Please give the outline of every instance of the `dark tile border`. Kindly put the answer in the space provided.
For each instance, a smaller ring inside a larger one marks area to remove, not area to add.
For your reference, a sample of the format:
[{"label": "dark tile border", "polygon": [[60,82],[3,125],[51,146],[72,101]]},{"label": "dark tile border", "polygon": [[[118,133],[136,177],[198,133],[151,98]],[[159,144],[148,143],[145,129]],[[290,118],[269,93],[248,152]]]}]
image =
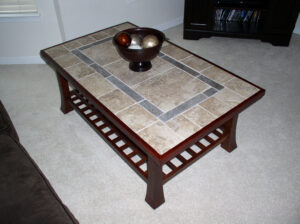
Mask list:
[{"label": "dark tile border", "polygon": [[71,52],[84,62],[89,65],[94,63],[94,61],[93,61],[85,55],[82,53],[77,49],[76,50],[72,50]]},{"label": "dark tile border", "polygon": [[101,40],[99,40],[90,44],[83,46],[77,49],[81,50],[81,51],[89,48],[103,43],[113,39],[114,38],[110,36],[110,37],[105,38]]},{"label": "dark tile border", "polygon": [[171,110],[165,113],[158,118],[164,122],[166,122],[171,119],[182,113],[187,110],[198,104],[207,98],[208,97],[201,93],[188,100]]},{"label": "dark tile border", "polygon": [[97,64],[95,63],[94,63],[89,66],[95,69],[97,73],[101,74],[104,78],[106,78],[110,76],[111,76],[111,74],[103,68]]},{"label": "dark tile border", "polygon": [[112,39],[112,36],[107,38],[103,39],[71,51],[75,55],[84,62],[94,69],[98,73],[126,94],[137,102],[142,106],[149,112],[161,120],[161,121],[166,122],[171,119],[186,111],[216,93],[220,90],[224,88],[223,86],[210,79],[205,76],[182,63],[176,60],[161,52],[159,53],[159,57],[174,65],[176,67],[180,69],[197,78],[210,86],[210,88],[186,101],[174,108],[166,112],[164,112],[156,106],[135,91],[120,80],[114,76],[104,68],[93,61],[88,57],[84,54],[81,51],[102,43],[106,42]]},{"label": "dark tile border", "polygon": [[142,106],[151,113],[157,117],[158,117],[163,114],[163,111],[162,111],[154,105],[147,100],[143,100],[145,101],[140,102],[141,107]]},{"label": "dark tile border", "polygon": [[129,87],[118,79],[113,76],[110,76],[106,78],[108,80],[124,92],[133,99],[137,102],[138,102],[144,99],[144,98]]}]

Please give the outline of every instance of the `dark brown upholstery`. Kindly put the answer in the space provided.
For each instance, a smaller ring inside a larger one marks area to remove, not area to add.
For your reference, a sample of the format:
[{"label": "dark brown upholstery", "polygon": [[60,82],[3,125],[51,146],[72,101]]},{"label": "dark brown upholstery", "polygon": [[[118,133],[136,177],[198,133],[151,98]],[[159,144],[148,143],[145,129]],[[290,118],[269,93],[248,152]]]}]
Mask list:
[{"label": "dark brown upholstery", "polygon": [[11,224],[73,224],[78,222],[67,208],[63,204],[41,171],[28,154],[22,145],[18,141],[17,134],[12,130],[7,130],[13,127],[11,122],[6,123],[10,119],[3,106],[0,101],[0,123],[1,127],[0,136],[0,223]]},{"label": "dark brown upholstery", "polygon": [[4,106],[0,100],[0,134],[5,133],[9,135],[17,141],[19,141],[18,135],[15,129],[7,112]]}]

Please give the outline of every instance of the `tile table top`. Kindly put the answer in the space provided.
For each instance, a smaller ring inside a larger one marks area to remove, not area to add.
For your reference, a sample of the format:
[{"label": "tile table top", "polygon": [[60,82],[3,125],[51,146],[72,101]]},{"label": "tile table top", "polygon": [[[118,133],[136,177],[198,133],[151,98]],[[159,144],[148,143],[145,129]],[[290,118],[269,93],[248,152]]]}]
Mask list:
[{"label": "tile table top", "polygon": [[148,71],[139,73],[129,70],[128,63],[120,57],[112,43],[113,35],[120,31],[135,26],[129,23],[123,24],[100,31],[50,48],[44,51],[48,55],[96,98],[158,153],[162,155],[221,116],[259,91],[258,88],[206,61],[166,41],[163,46],[159,55],[152,62],[152,69]]}]

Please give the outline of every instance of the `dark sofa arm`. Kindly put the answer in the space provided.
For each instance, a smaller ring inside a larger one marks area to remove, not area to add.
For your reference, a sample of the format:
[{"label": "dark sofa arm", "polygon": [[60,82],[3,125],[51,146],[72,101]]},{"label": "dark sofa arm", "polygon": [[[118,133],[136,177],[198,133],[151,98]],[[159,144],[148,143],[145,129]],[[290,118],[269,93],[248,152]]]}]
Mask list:
[{"label": "dark sofa arm", "polygon": [[6,134],[10,136],[17,141],[19,141],[19,138],[14,126],[4,106],[0,99],[0,134]]}]

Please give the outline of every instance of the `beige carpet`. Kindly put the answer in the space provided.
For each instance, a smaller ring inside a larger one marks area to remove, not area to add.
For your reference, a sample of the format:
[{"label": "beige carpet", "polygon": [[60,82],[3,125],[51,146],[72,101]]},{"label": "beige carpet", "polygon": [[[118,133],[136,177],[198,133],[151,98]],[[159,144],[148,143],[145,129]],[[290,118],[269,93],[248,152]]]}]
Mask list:
[{"label": "beige carpet", "polygon": [[242,113],[239,119],[237,130],[238,149],[230,154],[218,147],[169,182],[164,187],[166,202],[156,210],[152,210],[144,201],[146,185],[98,136],[74,111],[64,116],[59,110],[60,100],[59,92],[54,72],[47,65],[0,65],[0,97],[11,116],[20,136],[21,141],[46,175],[61,198],[82,224],[125,223],[151,224],[156,223],[203,223],[211,224],[218,223],[239,224],[243,223],[288,224],[300,224],[300,87],[300,35],[294,35],[289,47],[276,47],[258,40],[223,38],[216,37],[194,41],[182,40],[182,25],[165,31],[170,39],[192,51],[265,88],[266,94],[264,98]]}]

